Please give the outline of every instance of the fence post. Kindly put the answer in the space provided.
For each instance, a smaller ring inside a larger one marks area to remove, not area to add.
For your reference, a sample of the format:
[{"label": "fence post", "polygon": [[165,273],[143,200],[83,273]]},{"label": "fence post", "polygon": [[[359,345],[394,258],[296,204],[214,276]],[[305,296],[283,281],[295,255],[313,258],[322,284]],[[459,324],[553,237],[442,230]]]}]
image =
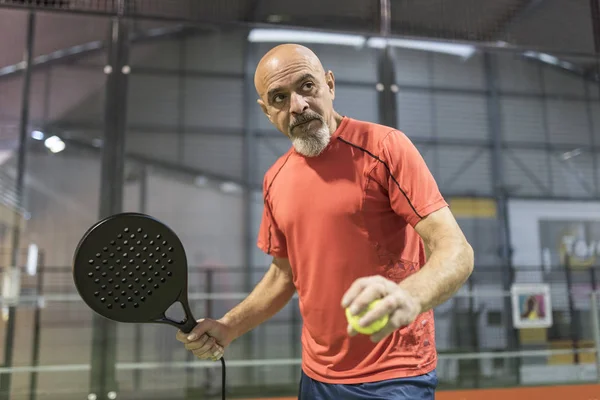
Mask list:
[{"label": "fence post", "polygon": [[579,316],[576,311],[573,293],[571,262],[570,255],[565,255],[564,264],[566,278],[568,302],[568,306],[570,317],[570,333],[574,359],[574,363],[578,366],[580,363],[580,354],[579,352],[581,335],[580,333],[582,327]]},{"label": "fence post", "polygon": [[595,291],[591,291],[590,298],[591,302],[590,307],[592,323],[592,327],[594,339],[595,347],[595,356],[596,372],[597,380],[600,384],[600,321],[598,301],[598,296],[599,292]]}]

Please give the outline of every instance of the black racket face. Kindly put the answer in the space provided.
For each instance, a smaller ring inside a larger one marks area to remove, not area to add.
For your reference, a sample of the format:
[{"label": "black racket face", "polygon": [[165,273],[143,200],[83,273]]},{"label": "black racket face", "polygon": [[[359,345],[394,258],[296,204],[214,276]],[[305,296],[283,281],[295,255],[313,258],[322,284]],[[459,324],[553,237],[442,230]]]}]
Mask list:
[{"label": "black racket face", "polygon": [[109,217],[99,222],[89,229],[81,240],[75,253],[73,271],[75,284],[80,295],[89,307],[99,314],[109,319],[121,322],[151,322],[164,318],[165,313],[173,303],[179,300],[187,304],[187,259],[182,243],[170,228],[153,218],[143,214],[131,213],[124,213]]}]

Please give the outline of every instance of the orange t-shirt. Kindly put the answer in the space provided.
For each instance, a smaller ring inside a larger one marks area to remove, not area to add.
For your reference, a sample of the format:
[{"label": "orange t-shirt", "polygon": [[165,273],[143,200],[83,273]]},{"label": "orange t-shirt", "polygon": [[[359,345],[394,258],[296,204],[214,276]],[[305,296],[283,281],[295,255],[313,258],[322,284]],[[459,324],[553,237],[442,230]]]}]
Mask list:
[{"label": "orange t-shirt", "polygon": [[289,257],[303,321],[302,334],[302,369],[310,377],[321,382],[351,384],[419,375],[432,371],[437,363],[433,311],[424,312],[410,325],[397,331],[378,343],[372,343],[367,335],[348,336],[346,319],[341,304],[342,296],[357,278],[378,274],[398,282],[420,269],[426,259],[423,242],[413,228],[424,216],[447,205],[424,161],[412,143],[402,132],[388,127],[344,117],[327,148],[317,157],[304,157],[291,148],[266,172],[264,180],[264,209],[258,239],[258,247],[272,256]]}]

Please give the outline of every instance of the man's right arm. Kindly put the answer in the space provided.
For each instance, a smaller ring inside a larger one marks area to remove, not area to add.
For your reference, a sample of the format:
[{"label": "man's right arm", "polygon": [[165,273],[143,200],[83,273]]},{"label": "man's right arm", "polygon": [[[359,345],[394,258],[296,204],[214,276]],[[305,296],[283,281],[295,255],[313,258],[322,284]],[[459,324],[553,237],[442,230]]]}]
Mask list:
[{"label": "man's right arm", "polygon": [[272,262],[267,272],[248,297],[222,317],[219,321],[231,329],[233,336],[233,340],[241,336],[269,319],[282,309],[290,300],[295,292],[291,268],[288,258],[279,258],[275,257]]},{"label": "man's right arm", "polygon": [[282,309],[289,301],[295,292],[290,264],[288,259],[275,257],[272,262],[267,272],[248,297],[218,320],[208,319],[201,319],[190,333],[186,334],[180,331],[177,334],[177,339],[185,344],[186,349],[190,350],[197,357],[201,359],[211,359],[216,360],[222,356],[225,348],[234,340],[251,330],[270,318]]},{"label": "man's right arm", "polygon": [[288,258],[286,237],[271,212],[271,203],[267,200],[269,189],[272,185],[272,178],[268,172],[264,177],[263,188],[265,202],[258,234],[257,244],[260,249],[274,257],[270,267],[267,272],[248,297],[230,311],[219,320],[207,319],[200,320],[194,329],[187,335],[180,331],[177,335],[177,339],[185,344],[186,349],[191,350],[196,357],[203,359],[210,358],[216,359],[222,356],[224,350],[231,342],[259,325],[270,318],[283,308],[293,296],[295,289],[293,282],[292,271]]}]

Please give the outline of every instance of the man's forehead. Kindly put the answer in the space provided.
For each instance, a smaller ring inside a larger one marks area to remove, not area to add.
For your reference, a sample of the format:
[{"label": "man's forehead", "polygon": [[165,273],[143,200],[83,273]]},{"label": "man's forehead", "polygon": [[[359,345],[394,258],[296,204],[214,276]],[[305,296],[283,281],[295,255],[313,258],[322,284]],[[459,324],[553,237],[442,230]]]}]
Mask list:
[{"label": "man's forehead", "polygon": [[317,76],[324,73],[320,61],[313,52],[303,46],[287,45],[283,45],[275,48],[268,52],[259,63],[256,70],[255,77],[255,85],[257,90],[261,95],[270,89],[268,88],[276,84],[280,85],[286,82],[293,82],[300,76],[307,73]]},{"label": "man's forehead", "polygon": [[318,74],[313,69],[305,68],[299,68],[292,71],[287,72],[283,73],[279,73],[265,79],[264,84],[266,86],[265,90],[267,91],[272,89],[276,87],[283,87],[292,86],[299,83],[304,80],[310,78],[314,79],[318,79]]},{"label": "man's forehead", "polygon": [[263,88],[267,90],[274,86],[281,86],[292,85],[304,76],[310,75],[316,78],[321,75],[321,71],[313,65],[309,63],[300,61],[301,62],[277,63],[273,63],[263,70],[263,72],[260,77],[260,83]]}]

